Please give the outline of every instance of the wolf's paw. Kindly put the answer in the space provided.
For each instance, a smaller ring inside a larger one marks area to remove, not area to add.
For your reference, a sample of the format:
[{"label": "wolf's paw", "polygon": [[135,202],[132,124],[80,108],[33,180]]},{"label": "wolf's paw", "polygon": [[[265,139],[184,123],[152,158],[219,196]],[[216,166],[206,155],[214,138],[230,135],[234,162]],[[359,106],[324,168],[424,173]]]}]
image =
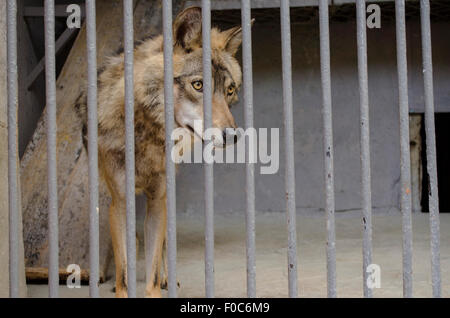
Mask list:
[{"label": "wolf's paw", "polygon": [[116,289],[115,296],[117,298],[128,298],[127,290],[125,289]]},{"label": "wolf's paw", "polygon": [[[161,281],[160,286],[160,288],[164,290],[168,290],[168,282],[167,278],[163,278]],[[180,288],[180,284],[178,280],[177,283],[177,287]]]},{"label": "wolf's paw", "polygon": [[145,298],[162,298],[161,290],[158,288],[153,288],[155,289],[147,290],[146,291]]}]

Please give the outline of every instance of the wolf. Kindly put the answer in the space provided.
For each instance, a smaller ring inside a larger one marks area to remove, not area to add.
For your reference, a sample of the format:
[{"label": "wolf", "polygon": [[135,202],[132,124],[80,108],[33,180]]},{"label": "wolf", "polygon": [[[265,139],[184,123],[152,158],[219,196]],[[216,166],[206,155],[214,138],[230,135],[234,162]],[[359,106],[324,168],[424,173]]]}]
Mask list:
[{"label": "wolf", "polygon": [[[145,194],[147,198],[147,208],[144,226],[144,235],[146,275],[146,297],[161,297],[161,286],[167,283],[167,271],[162,275],[165,250],[166,215],[165,133],[163,35],[142,41],[134,50],[135,152],[135,186],[137,194]],[[116,273],[116,297],[127,297],[126,213],[125,176],[124,55],[121,53],[109,58],[98,74],[98,147],[100,176],[104,179],[112,199],[109,209],[109,218]],[[201,8],[191,6],[178,14],[173,23],[173,81],[174,115],[175,127],[184,129],[187,136],[191,137],[188,143],[192,144],[195,138],[204,140],[203,125],[194,125],[195,121],[203,122],[202,32]],[[242,42],[242,29],[240,25],[223,31],[216,28],[211,28],[212,68],[212,116],[213,128],[222,132],[213,141],[215,146],[222,147],[231,141],[226,134],[237,127],[230,109],[231,105],[237,102],[242,79],[241,68],[235,56]],[[83,122],[84,141],[86,141],[86,94],[82,93],[76,106]]]}]

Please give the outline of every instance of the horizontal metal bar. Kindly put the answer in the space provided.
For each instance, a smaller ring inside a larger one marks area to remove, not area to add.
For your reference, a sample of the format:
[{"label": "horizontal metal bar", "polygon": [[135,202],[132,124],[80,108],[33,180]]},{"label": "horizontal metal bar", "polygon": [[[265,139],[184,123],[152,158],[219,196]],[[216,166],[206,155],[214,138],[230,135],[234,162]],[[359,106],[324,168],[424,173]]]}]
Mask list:
[{"label": "horizontal metal bar", "polygon": [[408,86],[406,44],[405,5],[405,0],[398,0],[395,2],[396,18],[397,64],[398,72],[399,102],[400,136],[400,149],[401,157],[400,161],[401,175],[401,203],[402,219],[403,241],[403,293],[404,297],[412,297],[413,290],[412,287],[412,230],[411,207],[411,181],[410,168],[409,123]]},{"label": "horizontal metal bar", "polygon": [[[228,0],[224,1],[213,1],[211,4],[211,10],[236,10],[241,9],[241,0]],[[279,8],[280,6],[280,0],[250,0],[252,9]],[[290,7],[311,7],[318,6],[318,0],[290,0]],[[327,0],[330,6],[338,6],[346,4],[352,4],[357,2],[359,0]],[[185,6],[185,7],[196,6],[201,6],[201,0],[187,0]],[[370,3],[380,3],[393,2],[396,0],[370,0]],[[407,2],[417,2],[417,0],[407,0]]]},{"label": "horizontal metal bar", "polygon": [[[44,7],[27,6],[24,8],[24,13],[22,14],[26,17],[43,17],[44,15]],[[55,5],[55,17],[66,17],[70,14],[72,14],[66,12],[68,5]],[[81,16],[84,17],[85,15],[85,9],[81,7]]]},{"label": "horizontal metal bar", "polygon": [[17,126],[18,120],[18,78],[17,55],[17,0],[7,0],[7,7],[7,90],[8,108],[7,112],[8,116],[8,173],[9,193],[8,197],[9,211],[9,294],[11,298],[19,298],[19,201],[18,168],[18,130]]},{"label": "horizontal metal bar", "polygon": [[59,275],[59,261],[58,242],[59,238],[58,231],[58,199],[57,176],[57,160],[56,156],[57,140],[56,113],[56,73],[55,50],[55,29],[54,0],[45,0],[45,49],[46,83],[47,139],[47,158],[48,180],[48,221],[49,259],[49,295],[52,299],[58,297]]},{"label": "horizontal metal bar", "polygon": [[431,43],[430,10],[430,5],[429,0],[421,0],[421,21],[422,49],[424,84],[425,114],[426,147],[427,165],[427,169],[429,180],[429,187],[428,191],[429,199],[429,212],[430,222],[431,244],[432,285],[434,297],[441,297],[441,280],[440,257],[440,232],[439,205],[437,173],[436,145],[435,128],[435,118],[433,84],[432,50]]},{"label": "horizontal metal bar", "polygon": [[[356,2],[360,0],[333,0],[333,2],[332,4],[336,6],[336,5],[340,5],[347,4],[358,3]],[[380,3],[393,2],[396,0],[369,0],[366,2],[371,3]],[[417,2],[417,0],[405,0],[408,2]]]}]

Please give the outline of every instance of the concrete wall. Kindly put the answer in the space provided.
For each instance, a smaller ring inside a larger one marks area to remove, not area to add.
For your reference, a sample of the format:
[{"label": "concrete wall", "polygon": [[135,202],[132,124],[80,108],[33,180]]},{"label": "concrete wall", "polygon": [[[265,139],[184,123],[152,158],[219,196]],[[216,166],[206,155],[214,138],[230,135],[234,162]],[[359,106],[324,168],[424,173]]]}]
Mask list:
[{"label": "concrete wall", "polygon": [[[381,29],[368,30],[368,47],[372,174],[372,194],[374,210],[384,212],[397,211],[399,206],[400,157],[399,142],[399,126],[395,36],[395,22],[383,22]],[[321,210],[324,205],[324,183],[323,168],[319,33],[318,24],[306,25],[294,25],[292,31],[292,53],[294,100],[296,185],[297,205],[299,211],[305,212]],[[359,104],[355,21],[331,24],[331,50],[333,115],[335,154],[335,187],[337,212],[360,209]],[[280,127],[280,169],[277,174],[262,176],[256,167],[256,210],[261,211],[281,211],[285,210],[284,191],[284,167],[282,105],[280,30],[276,25],[266,26],[256,23],[253,29],[254,101],[256,127]],[[245,211],[245,167],[241,164],[215,165],[215,212]],[[433,23],[432,28],[436,109],[440,111],[450,111],[450,43],[448,39],[449,23]],[[177,208],[179,212],[203,213],[203,171],[201,165],[182,165],[177,180]],[[418,20],[407,20],[409,80],[409,98],[412,112],[423,110],[423,83],[421,61],[420,25]],[[239,125],[243,125],[243,109],[240,103],[233,111]]]}]

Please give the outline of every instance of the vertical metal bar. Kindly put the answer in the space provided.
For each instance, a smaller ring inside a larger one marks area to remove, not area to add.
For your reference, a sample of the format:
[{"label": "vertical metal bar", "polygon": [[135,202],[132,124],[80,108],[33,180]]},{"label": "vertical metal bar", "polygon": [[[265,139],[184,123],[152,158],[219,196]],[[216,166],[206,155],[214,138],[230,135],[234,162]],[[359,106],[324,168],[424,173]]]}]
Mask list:
[{"label": "vertical metal bar", "polygon": [[[254,168],[254,164],[249,161],[249,147],[246,147],[247,156],[246,169],[246,227],[247,239],[246,243],[247,263],[247,295],[250,299],[256,297],[256,275],[255,252],[255,191]],[[245,129],[253,128],[254,117],[253,114],[253,86],[252,63],[251,11],[251,5],[249,0],[241,0],[241,12],[243,39],[242,49],[243,69],[243,91],[244,107]]]},{"label": "vertical metal bar", "polygon": [[400,132],[401,170],[401,204],[403,237],[403,293],[404,297],[412,297],[412,230],[411,207],[411,187],[410,164],[409,129],[409,112],[408,97],[407,74],[406,36],[405,15],[405,0],[396,0],[395,4],[396,16],[397,63],[398,71],[399,103]]},{"label": "vertical metal bar", "polygon": [[59,274],[58,257],[58,209],[57,186],[57,161],[56,156],[57,138],[56,115],[56,80],[55,57],[55,11],[54,0],[45,0],[45,48],[46,82],[47,125],[47,157],[48,171],[48,219],[49,241],[49,295],[52,299],[58,297]]},{"label": "vertical metal bar", "polygon": [[424,77],[425,113],[425,122],[427,153],[427,168],[429,179],[429,211],[431,239],[431,253],[433,297],[441,297],[441,281],[440,258],[440,231],[439,208],[437,172],[436,152],[434,106],[432,55],[430,16],[430,7],[429,0],[421,0],[421,22],[422,44],[423,71]]},{"label": "vertical metal bar", "polygon": [[293,298],[298,296],[297,250],[296,219],[295,181],[294,141],[293,116],[292,85],[291,48],[290,13],[290,4],[288,0],[280,2],[282,54],[283,92],[283,107],[285,138],[285,185],[287,209],[288,250],[288,273],[289,297]]},{"label": "vertical metal bar", "polygon": [[89,244],[89,256],[90,268],[89,283],[90,297],[95,298],[99,298],[99,289],[98,285],[99,281],[99,184],[98,180],[99,176],[98,167],[98,141],[97,96],[97,57],[96,34],[96,0],[86,0],[87,55],[88,73],[88,94],[87,98],[88,118],[88,141],[89,181],[89,205],[90,209]]},{"label": "vertical metal bar", "polygon": [[363,283],[364,297],[372,297],[372,291],[367,284],[367,280],[368,276],[367,269],[372,262],[372,210],[371,187],[370,141],[369,116],[368,83],[367,50],[366,25],[366,9],[365,0],[357,0],[356,6],[357,20],[357,36],[358,58],[359,89],[360,97],[360,132],[361,162],[361,181],[363,237]]},{"label": "vertical metal bar", "polygon": [[18,147],[17,115],[18,107],[18,81],[17,58],[17,4],[16,0],[8,0],[7,4],[7,82],[8,106],[8,171],[9,193],[9,293],[11,298],[15,298],[19,297],[19,276],[18,272],[19,264],[19,218],[18,171],[18,155],[17,151]]},{"label": "vertical metal bar", "polygon": [[[205,198],[205,281],[206,297],[210,298],[214,298],[214,198],[213,163],[204,163],[204,176]],[[202,28],[203,50],[203,90],[204,112],[204,129],[212,128],[212,86],[211,53],[211,40],[210,36],[211,24],[211,9],[209,0],[202,0]]]},{"label": "vertical metal bar", "polygon": [[124,49],[125,71],[125,117],[126,143],[125,147],[126,167],[126,213],[127,233],[126,237],[127,257],[128,298],[136,298],[136,239],[135,196],[135,156],[134,133],[134,37],[133,14],[133,0],[123,0],[124,14]]},{"label": "vertical metal bar", "polygon": [[173,92],[173,45],[172,22],[172,0],[163,2],[163,26],[164,48],[164,80],[165,88],[164,92],[165,108],[165,127],[166,167],[166,196],[168,220],[167,227],[167,249],[168,271],[168,285],[169,297],[173,298],[177,297],[176,259],[177,250],[176,241],[176,192],[175,165],[172,159],[171,155],[174,144],[171,135],[174,129],[174,115]]},{"label": "vertical metal bar", "polygon": [[327,218],[327,286],[328,297],[336,297],[336,260],[335,237],[335,213],[334,190],[333,151],[332,112],[331,89],[330,60],[329,20],[328,7],[328,0],[319,0],[320,45],[320,57],[321,69],[323,113],[323,124],[324,132],[323,137],[325,170],[325,191],[326,201],[325,210]]}]

